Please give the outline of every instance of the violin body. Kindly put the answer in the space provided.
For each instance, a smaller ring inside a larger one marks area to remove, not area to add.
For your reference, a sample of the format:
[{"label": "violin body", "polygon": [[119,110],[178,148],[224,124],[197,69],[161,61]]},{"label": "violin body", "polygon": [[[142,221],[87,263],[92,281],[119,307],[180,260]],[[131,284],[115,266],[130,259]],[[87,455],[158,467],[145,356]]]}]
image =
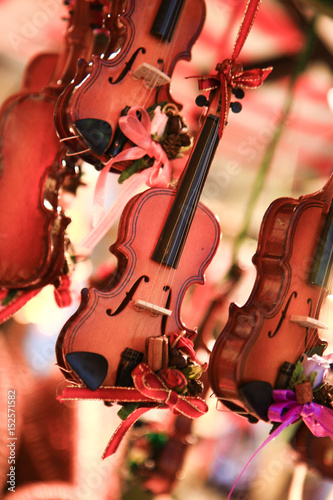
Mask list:
[{"label": "violin body", "polygon": [[9,98],[4,105],[0,121],[2,142],[0,150],[0,175],[1,189],[0,206],[1,214],[0,229],[2,240],[0,251],[0,283],[2,287],[13,288],[42,285],[46,276],[50,274],[51,282],[58,276],[64,262],[64,231],[70,220],[57,210],[58,192],[66,171],[59,168],[58,158],[59,154],[59,141],[53,127],[51,126],[55,100],[37,93],[30,93],[25,95],[19,95]]},{"label": "violin body", "polygon": [[271,400],[271,393],[276,384],[280,369],[285,361],[293,365],[303,353],[315,349],[322,353],[327,344],[319,338],[317,322],[322,303],[328,292],[326,288],[312,281],[313,269],[319,262],[317,255],[318,242],[323,242],[322,234],[327,220],[333,192],[333,182],[332,177],[322,190],[298,199],[288,198],[277,199],[270,205],[264,216],[260,230],[257,250],[252,260],[258,273],[249,299],[242,307],[231,304],[227,323],[217,339],[212,351],[209,367],[209,376],[213,391],[222,402],[237,413],[252,417],[267,420],[267,410]]},{"label": "violin body", "polygon": [[[77,312],[67,322],[60,333],[56,346],[57,361],[66,378],[81,384],[81,380],[65,359],[68,354],[76,352],[92,352],[104,356],[108,363],[108,369],[102,385],[111,386],[115,384],[116,374],[122,353],[128,347],[144,354],[146,338],[184,331],[190,336],[196,334],[182,323],[180,310],[184,294],[190,285],[204,282],[204,272],[214,255],[220,240],[220,231],[219,224],[214,214],[199,202],[177,269],[173,269],[155,261],[151,257],[175,196],[175,192],[170,189],[150,189],[131,199],[124,209],[120,222],[117,241],[109,249],[118,257],[118,267],[106,291],[100,291],[92,288],[82,290],[81,304]],[[157,309],[146,309],[139,306],[138,300],[162,307],[162,313]]]},{"label": "violin body", "polygon": [[39,92],[42,88],[47,86],[51,79],[56,67],[58,62],[59,54],[53,53],[42,53],[34,57],[28,64],[24,72],[23,78],[22,80],[21,91],[32,92]]},{"label": "violin body", "polygon": [[69,176],[76,177],[75,163],[65,157],[66,148],[59,140],[54,127],[54,111],[56,102],[61,92],[74,75],[77,57],[90,54],[93,30],[90,26],[91,4],[83,0],[70,2],[70,16],[63,51],[56,57],[52,54],[41,54],[32,60],[25,71],[21,91],[8,98],[3,105],[0,112],[0,208],[1,212],[0,231],[1,236],[0,259],[0,279],[1,295],[7,294],[1,308],[0,321],[6,320],[46,284],[58,284],[67,267],[65,253],[68,247],[68,241],[65,231],[70,219],[65,216],[58,199],[60,190]]},{"label": "violin body", "polygon": [[[166,101],[173,102],[169,92],[169,80],[176,64],[181,59],[190,60],[190,51],[202,28],[205,17],[205,5],[203,0],[174,0],[168,4],[175,6],[171,12],[175,19],[169,19],[170,13],[158,14],[160,6],[168,7],[167,1],[141,1],[130,0],[115,2],[110,10],[117,27],[117,42],[111,37],[112,51],[107,48],[103,57],[94,55],[90,64],[82,69],[83,61],[75,79],[76,85],[69,96],[68,89],[59,103],[55,115],[56,126],[59,134],[73,151],[83,151],[81,158],[91,160],[91,155],[95,156],[95,162],[106,163],[114,154],[114,150],[110,148],[121,113],[128,107],[139,105],[146,109],[157,102]],[[156,34],[152,33],[152,27],[156,25],[156,19],[161,26],[155,27]],[[170,20],[174,24],[169,29]]]}]

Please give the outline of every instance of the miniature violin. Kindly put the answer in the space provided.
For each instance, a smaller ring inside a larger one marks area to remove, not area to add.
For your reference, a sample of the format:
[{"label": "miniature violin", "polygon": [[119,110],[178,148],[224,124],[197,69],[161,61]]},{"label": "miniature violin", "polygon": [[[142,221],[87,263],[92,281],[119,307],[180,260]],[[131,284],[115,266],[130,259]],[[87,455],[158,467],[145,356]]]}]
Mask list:
[{"label": "miniature violin", "polygon": [[36,56],[30,61],[25,69],[22,80],[21,88],[21,92],[40,92],[42,88],[48,85],[51,80],[58,62],[59,54],[55,53],[43,53]]},{"label": "miniature violin", "polygon": [[217,339],[212,351],[209,366],[209,376],[212,388],[218,399],[230,409],[254,422],[259,419],[267,420],[267,410],[271,403],[272,389],[287,389],[293,366],[303,353],[316,352],[321,355],[327,344],[318,336],[318,329],[325,328],[319,317],[322,304],[329,291],[330,284],[329,279],[332,265],[333,175],[324,187],[314,194],[302,196],[298,199],[282,198],[275,200],[266,211],[261,225],[257,250],[253,258],[257,273],[253,289],[246,304],[241,307],[231,304],[227,323]]},{"label": "miniature violin", "polygon": [[56,352],[58,365],[67,379],[79,384],[85,383],[92,391],[101,386],[126,385],[125,378],[144,358],[146,339],[167,336],[174,332],[185,332],[190,339],[196,333],[182,323],[180,309],[185,292],[191,284],[204,282],[204,271],[211,261],[218,247],[220,239],[220,227],[215,215],[207,208],[199,200],[209,168],[219,141],[220,109],[220,91],[212,90],[209,109],[177,190],[158,188],[152,188],[130,200],[123,211],[119,225],[117,240],[109,249],[118,259],[118,266],[107,288],[103,292],[92,288],[82,290],[80,307],[64,326],[57,339]]},{"label": "miniature violin", "polygon": [[66,177],[76,175],[75,163],[65,159],[65,149],[59,141],[53,123],[53,118],[55,103],[61,91],[74,75],[70,73],[74,68],[72,59],[88,53],[91,49],[93,34],[89,19],[92,5],[84,0],[71,3],[72,12],[64,50],[65,54],[60,54],[49,82],[41,89],[43,82],[41,67],[45,62],[45,70],[50,73],[54,58],[46,57],[39,58],[29,68],[32,72],[26,72],[22,91],[10,97],[2,106],[0,119],[1,139],[0,152],[1,191],[0,202],[1,218],[0,227],[1,239],[0,262],[0,285],[2,289],[27,290],[39,289],[49,283],[54,283],[62,273],[65,265],[65,249],[67,245],[65,230],[70,220],[58,205],[58,193]]},{"label": "miniature violin", "polygon": [[205,5],[203,0],[160,0],[139,2],[134,0],[112,2],[109,18],[106,22],[111,34],[109,44],[102,56],[94,55],[91,62],[79,61],[78,71],[73,85],[60,97],[55,114],[55,122],[58,133],[69,149],[71,154],[78,154],[99,169],[120,151],[126,142],[117,127],[119,118],[131,107],[138,105],[146,109],[156,103],[163,101],[173,102],[169,90],[170,78],[177,62],[181,59],[189,60],[191,48],[201,31],[205,17]]}]

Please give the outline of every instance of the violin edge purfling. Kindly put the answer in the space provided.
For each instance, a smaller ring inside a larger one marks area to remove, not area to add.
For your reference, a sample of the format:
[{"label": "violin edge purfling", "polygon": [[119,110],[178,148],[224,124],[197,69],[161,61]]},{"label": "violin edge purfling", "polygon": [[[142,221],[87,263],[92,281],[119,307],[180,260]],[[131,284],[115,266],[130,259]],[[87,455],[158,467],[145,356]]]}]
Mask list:
[{"label": "violin edge purfling", "polygon": [[[256,278],[248,300],[241,308],[235,304],[230,305],[228,321],[217,339],[212,351],[209,367],[209,375],[213,391],[219,399],[237,413],[251,419],[267,420],[267,410],[280,368],[284,362],[295,363],[302,353],[315,348],[321,354],[328,344],[320,338],[317,331],[320,309],[328,290],[324,287],[313,284],[311,278],[316,249],[321,240],[332,200],[333,186],[332,176],[323,188],[312,194],[302,196],[298,199],[282,198],[273,201],[266,211],[260,227],[257,250],[253,257],[253,263],[256,268]],[[305,241],[304,234],[309,234]]]}]

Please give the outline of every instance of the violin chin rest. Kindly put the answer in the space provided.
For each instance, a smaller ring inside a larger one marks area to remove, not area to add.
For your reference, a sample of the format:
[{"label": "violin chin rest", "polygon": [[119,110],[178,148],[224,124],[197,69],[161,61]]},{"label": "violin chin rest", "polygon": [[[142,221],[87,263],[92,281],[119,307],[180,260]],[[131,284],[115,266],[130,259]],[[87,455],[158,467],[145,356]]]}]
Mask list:
[{"label": "violin chin rest", "polygon": [[91,352],[83,352],[74,352],[66,354],[65,357],[70,366],[88,387],[89,388],[94,391],[103,383],[108,371],[108,363],[105,357],[99,354]]},{"label": "violin chin rest", "polygon": [[110,124],[106,121],[98,119],[92,118],[88,118],[79,120],[74,123],[75,128],[82,137],[87,144],[92,150],[94,152],[101,155],[105,152],[111,140],[112,134],[112,128]]},{"label": "violin chin rest", "polygon": [[272,402],[272,393],[273,389],[271,384],[267,382],[263,381],[252,381],[240,387],[239,388],[240,399],[247,407],[251,408],[254,412],[260,419],[264,421],[268,421],[268,409]]}]

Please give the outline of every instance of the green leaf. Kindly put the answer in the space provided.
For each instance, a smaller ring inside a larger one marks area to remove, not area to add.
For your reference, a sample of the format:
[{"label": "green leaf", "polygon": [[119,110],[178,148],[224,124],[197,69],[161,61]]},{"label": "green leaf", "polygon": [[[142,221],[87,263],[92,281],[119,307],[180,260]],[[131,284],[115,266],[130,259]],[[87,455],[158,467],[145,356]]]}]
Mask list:
[{"label": "green leaf", "polygon": [[146,161],[145,157],[140,159],[136,160],[128,167],[122,172],[118,178],[118,183],[121,183],[120,184],[130,177],[134,174],[148,166],[147,159]]},{"label": "green leaf", "polygon": [[307,380],[307,378],[304,373],[303,364],[299,361],[296,362],[295,368],[293,372],[290,380],[289,387],[291,389],[293,389],[296,384],[301,383]]},{"label": "green leaf", "polygon": [[121,408],[117,413],[119,417],[123,420],[124,420],[140,406],[140,403],[124,403],[124,404]]},{"label": "green leaf", "polygon": [[190,365],[181,370],[182,372],[188,380],[193,379],[197,379],[201,376],[203,369],[200,365]]},{"label": "green leaf", "polygon": [[317,373],[317,372],[315,371],[311,373],[310,376],[310,381],[313,388],[315,380],[316,379]]},{"label": "green leaf", "polygon": [[15,298],[18,293],[19,292],[15,289],[9,289],[9,290],[5,297],[2,299],[1,304],[3,306],[4,306],[10,303]]}]

